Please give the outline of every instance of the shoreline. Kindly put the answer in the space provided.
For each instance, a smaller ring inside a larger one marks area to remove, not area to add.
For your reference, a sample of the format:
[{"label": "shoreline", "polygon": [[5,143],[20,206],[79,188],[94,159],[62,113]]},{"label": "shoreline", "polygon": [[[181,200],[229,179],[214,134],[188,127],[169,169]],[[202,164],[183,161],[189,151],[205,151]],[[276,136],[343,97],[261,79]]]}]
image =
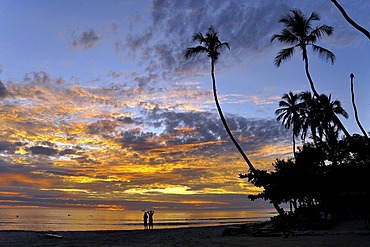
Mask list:
[{"label": "shoreline", "polygon": [[[225,246],[282,246],[287,247],[300,246],[304,247],[315,246],[335,246],[342,247],[351,246],[362,247],[369,246],[370,240],[370,230],[361,231],[361,221],[351,221],[324,231],[311,231],[301,235],[296,235],[288,238],[284,238],[279,234],[272,236],[253,236],[247,233],[243,233],[232,236],[223,236],[223,232],[226,226],[193,227],[185,228],[158,229],[148,230],[108,230],[86,231],[62,231],[58,232],[63,238],[46,237],[45,235],[40,235],[38,231],[0,230],[0,240],[1,246],[16,246],[20,247],[31,246],[51,246],[55,247],[74,246],[151,246],[159,247],[166,246],[200,246],[204,247]],[[239,224],[231,227],[242,226]],[[255,223],[248,223],[249,226]]]}]

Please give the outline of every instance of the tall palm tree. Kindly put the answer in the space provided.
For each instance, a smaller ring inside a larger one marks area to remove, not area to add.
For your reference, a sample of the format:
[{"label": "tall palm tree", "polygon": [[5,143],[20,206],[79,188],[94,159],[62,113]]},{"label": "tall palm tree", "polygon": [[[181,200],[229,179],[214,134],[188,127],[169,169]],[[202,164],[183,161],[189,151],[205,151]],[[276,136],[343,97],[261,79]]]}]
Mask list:
[{"label": "tall palm tree", "polygon": [[341,5],[335,0],[331,0],[335,6],[336,6],[343,16],[347,21],[349,23],[355,28],[359,31],[363,33],[369,40],[370,38],[370,32],[366,30],[366,29],[359,25],[349,16]]},{"label": "tall palm tree", "polygon": [[[205,36],[201,32],[193,34],[193,41],[197,41],[201,45],[197,46],[188,48],[187,49],[184,55],[186,59],[188,59],[199,54],[206,54],[211,60],[211,73],[213,89],[213,93],[215,101],[216,106],[222,122],[230,138],[248,165],[250,172],[254,178],[258,180],[261,186],[265,188],[265,191],[270,189],[268,186],[264,175],[267,171],[256,170],[251,162],[232,134],[224,116],[220,105],[218,101],[216,86],[215,73],[215,65],[218,60],[220,53],[220,49],[225,46],[230,49],[228,42],[222,42],[219,40],[217,31],[211,26]],[[279,214],[283,214],[283,209],[282,211],[277,201],[272,200],[271,202]],[[248,176],[244,174],[239,174],[240,178],[245,178]]]},{"label": "tall palm tree", "polygon": [[355,115],[355,118],[358,125],[365,138],[367,139],[369,138],[359,119],[357,109],[355,102],[354,85],[353,81],[354,77],[354,74],[352,73],[350,74],[351,84],[351,93],[352,103]]},{"label": "tall palm tree", "polygon": [[294,157],[296,156],[295,147],[295,137],[299,137],[298,136],[302,128],[302,123],[301,119],[302,109],[303,104],[300,101],[299,95],[292,92],[287,93],[289,94],[284,94],[281,99],[284,99],[279,102],[279,108],[274,112],[277,116],[277,121],[281,121],[285,128],[289,129],[292,125],[292,133],[293,151]]},{"label": "tall palm tree", "polygon": [[194,56],[201,54],[206,54],[211,60],[211,74],[213,85],[213,93],[216,106],[222,122],[230,138],[248,165],[250,170],[253,174],[257,171],[238,143],[234,137],[227,123],[218,100],[216,85],[215,72],[215,65],[217,62],[220,55],[220,49],[225,46],[230,49],[229,43],[219,41],[218,33],[212,25],[208,30],[208,31],[204,36],[201,32],[193,34],[193,41],[197,41],[200,45],[193,47],[187,48],[187,49],[184,55],[186,59],[188,59]]},{"label": "tall palm tree", "polygon": [[[319,57],[331,62],[333,64],[335,59],[335,55],[327,49],[317,45],[315,43],[323,37],[332,35],[333,31],[333,27],[324,24],[313,28],[311,23],[314,21],[319,21],[320,19],[318,14],[313,11],[308,19],[300,10],[291,10],[291,13],[281,18],[279,22],[285,25],[280,34],[276,34],[272,36],[271,41],[272,42],[276,39],[277,41],[293,46],[280,50],[274,60],[275,66],[280,67],[282,63],[291,58],[296,50],[298,49],[302,52],[302,56],[305,64],[305,72],[310,84],[311,89],[314,95],[319,101],[321,103],[319,94],[316,89],[309,71],[309,63],[307,51],[307,47],[311,46],[314,53],[318,53]],[[349,138],[351,137],[349,133],[336,115],[331,112],[330,114],[337,123],[346,136]]]}]

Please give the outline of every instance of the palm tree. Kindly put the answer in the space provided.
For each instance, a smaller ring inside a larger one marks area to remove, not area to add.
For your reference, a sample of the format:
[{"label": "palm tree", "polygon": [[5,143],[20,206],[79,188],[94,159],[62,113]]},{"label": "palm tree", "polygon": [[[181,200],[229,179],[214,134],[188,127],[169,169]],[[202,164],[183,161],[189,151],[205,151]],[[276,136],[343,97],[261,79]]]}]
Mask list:
[{"label": "palm tree", "polygon": [[349,16],[341,5],[335,0],[331,0],[333,3],[339,10],[343,16],[347,21],[349,23],[355,28],[359,31],[363,33],[369,40],[370,38],[370,32],[366,30],[366,29],[359,25],[350,17]]},{"label": "palm tree", "polygon": [[[320,100],[324,106],[324,110],[333,112],[336,114],[341,115],[345,118],[348,118],[348,114],[342,106],[341,102],[338,100],[332,100],[331,98],[331,94],[328,96],[324,94],[321,94],[320,96]],[[335,125],[336,123],[333,118],[330,120],[334,122]],[[330,117],[329,113],[325,115],[328,117]]]},{"label": "palm tree", "polygon": [[197,41],[200,45],[193,47],[187,48],[187,49],[184,55],[186,59],[188,59],[199,54],[206,54],[211,60],[211,74],[213,85],[213,93],[216,106],[222,122],[230,138],[248,165],[250,170],[253,174],[257,171],[238,143],[234,137],[228,125],[224,116],[220,105],[218,101],[216,86],[215,73],[215,65],[217,62],[220,55],[220,49],[225,46],[230,49],[229,43],[219,41],[218,33],[212,25],[208,30],[208,31],[204,36],[201,32],[193,34],[193,41]]},{"label": "palm tree", "polygon": [[282,121],[283,126],[288,129],[292,126],[291,125],[293,126],[292,137],[293,147],[293,151],[294,157],[296,156],[295,147],[295,137],[299,137],[298,136],[302,128],[301,113],[302,115],[302,103],[298,100],[300,99],[298,94],[294,94],[293,92],[289,92],[288,94],[284,94],[281,99],[284,99],[279,102],[279,108],[274,112],[277,116],[277,121],[283,120]]},{"label": "palm tree", "polygon": [[[331,100],[331,95],[328,96],[324,94],[323,94],[321,95],[320,96],[320,101],[322,105],[320,124],[319,132],[321,137],[322,137],[324,133],[326,137],[334,136],[329,134],[335,129],[333,128],[339,127],[336,121],[332,117],[332,113],[339,115],[341,115],[345,118],[348,118],[348,114],[344,109],[342,106],[341,102],[338,100]],[[329,141],[333,142],[337,140],[328,140],[328,138],[326,138],[328,143]]]},{"label": "palm tree", "polygon": [[316,99],[309,91],[304,91],[299,94],[299,97],[301,101],[302,107],[301,115],[302,127],[302,133],[301,137],[304,141],[305,140],[308,130],[312,131],[311,132],[312,138],[314,142],[316,147],[318,146],[317,139],[317,134],[316,130],[320,124],[320,114],[321,110],[320,105]]},{"label": "palm tree", "polygon": [[[307,52],[307,46],[311,46],[314,53],[318,53],[319,57],[331,62],[333,64],[335,59],[335,55],[327,49],[317,45],[315,43],[323,37],[332,35],[333,31],[333,27],[324,24],[313,28],[311,23],[314,21],[319,21],[320,19],[318,13],[312,12],[309,18],[306,18],[300,10],[291,10],[291,13],[281,18],[279,22],[284,24],[285,27],[280,34],[276,34],[272,36],[271,41],[272,43],[276,38],[279,42],[294,46],[282,49],[277,55],[274,60],[275,66],[280,67],[282,63],[289,59],[293,56],[296,49],[298,49],[302,52],[302,56],[305,64],[305,72],[310,84],[311,89],[314,95],[319,101],[321,104],[319,92],[317,92],[309,71],[309,62]],[[336,115],[332,112],[330,113],[346,136],[349,138],[351,137],[349,133]]]},{"label": "palm tree", "polygon": [[357,108],[355,104],[354,86],[353,80],[354,78],[354,74],[352,73],[350,74],[351,84],[351,93],[352,103],[355,115],[355,118],[357,123],[365,138],[368,139],[368,136],[365,130],[361,124],[358,115]]},{"label": "palm tree", "polygon": [[[193,34],[193,41],[197,41],[201,45],[197,46],[188,48],[187,49],[184,55],[186,59],[188,59],[199,54],[206,54],[211,60],[211,73],[213,89],[213,93],[215,101],[216,106],[222,122],[230,138],[248,165],[250,172],[253,176],[251,179],[257,181],[260,184],[258,185],[263,187],[269,191],[271,190],[265,178],[266,171],[261,170],[257,170],[250,161],[232,134],[224,116],[220,105],[218,101],[215,76],[214,69],[216,63],[220,55],[220,50],[224,45],[229,49],[231,48],[227,42],[222,42],[219,40],[217,31],[211,26],[205,36],[201,32]],[[272,200],[271,202],[279,214],[283,212],[280,207],[277,201]],[[250,179],[250,177],[245,174],[239,174],[239,178],[246,178]]]}]

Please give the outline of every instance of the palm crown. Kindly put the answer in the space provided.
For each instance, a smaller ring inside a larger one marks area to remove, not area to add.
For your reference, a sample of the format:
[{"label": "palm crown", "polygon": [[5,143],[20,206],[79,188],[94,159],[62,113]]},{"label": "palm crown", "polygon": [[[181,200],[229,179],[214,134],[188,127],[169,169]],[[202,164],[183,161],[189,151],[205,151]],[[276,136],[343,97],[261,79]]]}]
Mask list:
[{"label": "palm crown", "polygon": [[303,105],[303,104],[300,100],[299,95],[292,92],[287,93],[289,94],[284,94],[281,101],[279,103],[279,108],[274,112],[277,116],[277,121],[281,120],[283,124],[286,129],[289,129],[292,124],[293,126],[293,153],[295,157],[295,137],[297,137],[302,127],[301,116]]},{"label": "palm crown", "polygon": [[284,125],[286,128],[290,128],[291,123],[292,124],[296,124],[298,123],[301,105],[301,103],[299,103],[299,97],[298,95],[291,92],[287,93],[289,94],[284,94],[282,98],[283,100],[279,102],[279,106],[280,108],[275,111],[276,116],[277,114],[277,119],[278,121],[282,120]]},{"label": "palm crown", "polygon": [[197,41],[201,44],[199,46],[187,48],[186,52],[185,53],[185,58],[189,58],[193,56],[197,55],[201,53],[206,53],[208,57],[210,57],[211,58],[213,62],[217,62],[218,58],[219,58],[220,52],[219,51],[221,47],[226,46],[230,50],[229,43],[225,42],[221,42],[218,37],[218,33],[214,28],[212,25],[208,30],[208,31],[205,35],[205,36],[201,33],[195,33],[193,36],[193,41]]},{"label": "palm crown", "polygon": [[319,21],[320,19],[318,13],[313,12],[308,19],[300,10],[291,10],[291,13],[281,18],[279,22],[285,25],[280,34],[276,34],[272,36],[271,41],[277,40],[282,43],[294,46],[282,49],[277,55],[274,60],[275,65],[278,67],[285,61],[291,58],[297,48],[301,50],[303,56],[303,60],[307,60],[306,47],[308,46],[312,46],[313,51],[319,55],[321,59],[322,58],[333,63],[335,59],[335,55],[330,51],[322,47],[314,44],[323,37],[332,35],[333,31],[333,27],[324,24],[313,28],[312,23],[314,21]]}]

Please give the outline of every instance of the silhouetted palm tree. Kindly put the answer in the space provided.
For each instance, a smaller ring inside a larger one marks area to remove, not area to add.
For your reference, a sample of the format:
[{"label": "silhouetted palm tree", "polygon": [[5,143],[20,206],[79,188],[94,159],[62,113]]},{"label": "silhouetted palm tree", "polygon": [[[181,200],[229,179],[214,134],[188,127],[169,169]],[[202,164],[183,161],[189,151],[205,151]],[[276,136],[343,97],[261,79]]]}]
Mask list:
[{"label": "silhouetted palm tree", "polygon": [[351,18],[349,16],[341,5],[335,0],[331,0],[334,4],[339,10],[343,16],[347,21],[348,22],[355,28],[359,31],[363,33],[369,40],[370,38],[370,32],[366,30],[366,29],[359,25]]},{"label": "silhouetted palm tree", "polygon": [[228,42],[222,42],[219,40],[218,33],[212,25],[208,30],[208,31],[204,36],[201,32],[193,34],[193,41],[197,41],[201,45],[197,46],[188,48],[187,49],[184,55],[186,59],[201,54],[206,54],[211,60],[211,74],[213,85],[213,93],[215,101],[216,106],[222,122],[229,136],[236,147],[248,165],[252,173],[255,173],[256,170],[232,134],[224,116],[220,105],[218,101],[216,86],[215,74],[214,69],[215,71],[215,65],[220,55],[220,49],[225,46],[230,49]]},{"label": "silhouetted palm tree", "polygon": [[[326,25],[321,25],[314,28],[312,26],[312,21],[319,21],[320,19],[318,14],[314,12],[307,19],[300,10],[291,10],[291,13],[281,18],[279,22],[284,24],[285,28],[278,34],[272,35],[271,42],[277,39],[278,41],[293,46],[280,50],[274,60],[275,66],[280,67],[282,63],[292,57],[296,49],[299,49],[302,53],[303,58],[305,65],[306,74],[310,84],[311,89],[315,97],[320,101],[320,96],[317,92],[309,71],[309,64],[307,52],[307,46],[311,46],[314,53],[318,53],[319,57],[331,62],[334,63],[335,55],[330,51],[322,47],[314,44],[323,37],[332,35],[333,31],[333,27]],[[344,126],[334,113],[330,113],[346,136],[350,138],[350,135]]]},{"label": "silhouetted palm tree", "polygon": [[358,115],[357,108],[355,103],[354,86],[353,80],[354,78],[354,74],[352,73],[350,74],[351,84],[351,93],[352,103],[355,115],[355,118],[357,123],[365,138],[368,138],[368,136],[365,130],[361,124]]},{"label": "silhouetted palm tree", "polygon": [[312,138],[317,148],[318,145],[317,140],[317,135],[316,130],[320,124],[320,112],[321,110],[320,105],[313,95],[309,91],[305,91],[301,93],[300,92],[299,96],[302,106],[301,116],[302,126],[302,133],[301,137],[304,141],[305,140],[308,130],[312,131],[311,132]]},{"label": "silhouetted palm tree", "polygon": [[[348,118],[348,114],[344,109],[342,106],[341,102],[338,100],[331,100],[331,95],[328,96],[324,94],[320,95],[320,101],[323,107],[321,115],[322,117],[319,131],[321,138],[325,133],[326,137],[334,136],[329,133],[334,133],[333,129],[338,126],[337,123],[330,113],[335,113],[333,114],[341,115],[345,118]],[[330,140],[332,142],[335,140]],[[327,140],[328,143],[330,141],[328,140]]]},{"label": "silhouetted palm tree", "polygon": [[288,94],[284,94],[281,99],[284,99],[279,102],[279,108],[274,112],[277,116],[277,121],[283,120],[282,121],[283,126],[288,129],[292,126],[291,125],[293,126],[292,130],[292,134],[293,150],[294,157],[296,156],[295,147],[295,137],[299,137],[298,136],[301,131],[302,127],[301,114],[302,116],[302,108],[303,104],[298,100],[300,99],[298,95],[293,93],[294,92],[289,92]]}]

